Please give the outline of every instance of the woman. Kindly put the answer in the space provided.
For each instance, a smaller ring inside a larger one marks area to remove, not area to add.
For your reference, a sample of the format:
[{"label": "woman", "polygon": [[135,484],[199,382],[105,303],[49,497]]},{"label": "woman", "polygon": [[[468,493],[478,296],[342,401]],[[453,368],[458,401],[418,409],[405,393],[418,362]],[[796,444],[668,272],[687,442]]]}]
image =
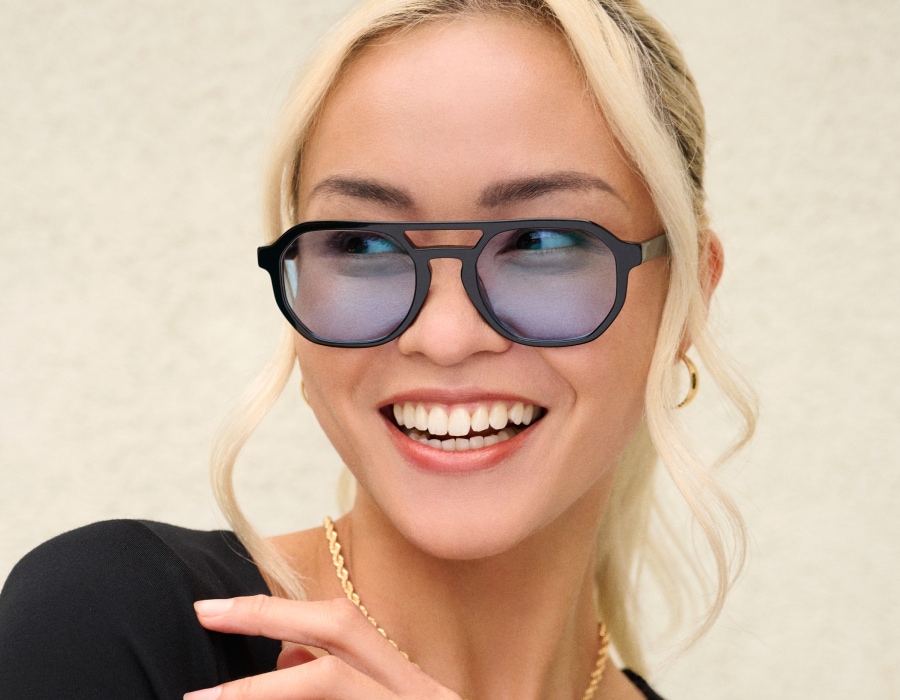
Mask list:
[{"label": "woman", "polygon": [[[362,5],[328,40],[288,105],[269,185],[270,241],[258,254],[290,326],[278,355],[221,437],[214,460],[217,493],[237,535],[193,532],[153,523],[106,523],[70,533],[42,546],[19,564],[0,598],[0,695],[14,697],[321,698],[650,698],[635,617],[635,569],[655,556],[648,535],[655,461],[659,455],[707,536],[718,567],[718,594],[702,628],[715,619],[731,581],[724,530],[743,543],[739,516],[687,447],[676,418],[685,366],[696,390],[696,373],[685,353],[692,345],[752,427],[752,410],[705,333],[705,312],[722,271],[722,249],[704,213],[702,112],[692,80],[666,33],[632,0],[378,0]],[[241,447],[286,383],[296,361],[302,371],[304,395],[358,484],[352,509],[335,524],[269,539],[257,536],[236,505],[230,476]],[[611,644],[628,672],[606,661]]]}]

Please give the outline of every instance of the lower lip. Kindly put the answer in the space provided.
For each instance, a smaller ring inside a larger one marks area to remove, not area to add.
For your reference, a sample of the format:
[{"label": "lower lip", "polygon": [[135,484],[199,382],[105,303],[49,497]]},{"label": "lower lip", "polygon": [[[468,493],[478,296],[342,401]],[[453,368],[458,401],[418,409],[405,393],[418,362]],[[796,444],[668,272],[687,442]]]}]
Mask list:
[{"label": "lower lip", "polygon": [[409,437],[386,418],[389,434],[407,463],[422,471],[447,474],[460,473],[470,473],[487,470],[495,467],[508,458],[523,445],[536,426],[534,424],[527,429],[504,441],[491,446],[460,451],[445,451],[425,445]]}]

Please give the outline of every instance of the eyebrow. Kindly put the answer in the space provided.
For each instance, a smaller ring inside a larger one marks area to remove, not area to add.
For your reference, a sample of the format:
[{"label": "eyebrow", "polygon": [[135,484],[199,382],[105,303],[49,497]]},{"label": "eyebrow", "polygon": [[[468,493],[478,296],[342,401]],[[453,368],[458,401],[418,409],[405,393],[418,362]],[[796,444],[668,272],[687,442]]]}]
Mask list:
[{"label": "eyebrow", "polygon": [[[598,177],[579,172],[563,171],[497,182],[483,189],[477,201],[480,206],[491,209],[524,201],[532,200],[556,191],[571,191],[600,190],[622,199],[614,188],[606,181]],[[415,209],[415,203],[411,194],[405,190],[370,179],[350,176],[333,176],[317,184],[310,194],[310,198],[319,195],[335,195],[352,197],[396,209]]]},{"label": "eyebrow", "polygon": [[577,172],[564,171],[500,182],[484,189],[478,201],[479,205],[488,208],[493,208],[538,198],[549,193],[560,191],[580,191],[598,189],[620,198],[618,194],[612,186],[601,178]]},{"label": "eyebrow", "polygon": [[414,203],[412,196],[404,190],[369,179],[345,176],[335,176],[326,179],[316,185],[310,194],[309,198],[322,194],[329,195],[343,195],[398,209],[413,209]]}]

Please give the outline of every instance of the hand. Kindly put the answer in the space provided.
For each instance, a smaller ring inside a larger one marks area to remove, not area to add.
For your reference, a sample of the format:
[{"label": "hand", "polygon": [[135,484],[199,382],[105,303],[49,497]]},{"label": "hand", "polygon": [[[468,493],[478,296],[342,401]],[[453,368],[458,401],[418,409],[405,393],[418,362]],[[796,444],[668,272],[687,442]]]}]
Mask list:
[{"label": "hand", "polygon": [[[460,700],[458,695],[441,685],[403,657],[369,622],[350,601],[343,599],[313,602],[295,601],[260,595],[220,600],[199,601],[194,605],[200,622],[206,629],[229,633],[267,637],[288,643],[275,671],[227,683],[217,687],[185,694],[184,700],[296,700],[327,698],[331,700]],[[303,646],[323,649],[329,653],[318,658]]]}]

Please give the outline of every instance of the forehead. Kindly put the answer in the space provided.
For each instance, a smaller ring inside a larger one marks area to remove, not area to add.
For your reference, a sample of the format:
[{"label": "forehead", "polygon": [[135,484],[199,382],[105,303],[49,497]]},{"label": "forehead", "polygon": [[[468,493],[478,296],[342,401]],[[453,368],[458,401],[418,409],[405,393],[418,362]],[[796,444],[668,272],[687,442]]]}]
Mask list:
[{"label": "forehead", "polygon": [[[362,175],[435,195],[448,200],[467,191],[472,197],[489,182],[539,171],[587,172],[612,181],[613,187],[627,189],[634,174],[622,158],[564,38],[556,31],[532,22],[497,16],[479,16],[432,22],[412,30],[391,34],[362,49],[343,73],[323,107],[301,159],[300,201],[320,180],[339,174]],[[449,218],[460,218],[461,214],[448,211]]]},{"label": "forehead", "polygon": [[[446,93],[460,87],[479,88],[482,80],[500,72],[520,86],[526,78],[538,79],[567,77],[566,83],[577,83],[580,90],[585,87],[576,61],[563,35],[551,26],[511,15],[485,13],[433,19],[420,25],[386,32],[369,41],[350,58],[344,67],[339,82],[352,82],[359,88],[359,81],[368,82],[384,75],[384,82],[379,81],[379,87],[388,87],[391,81],[386,73],[392,73],[398,82],[419,90],[423,85],[422,80]],[[429,78],[441,78],[448,81],[435,85]]]}]

